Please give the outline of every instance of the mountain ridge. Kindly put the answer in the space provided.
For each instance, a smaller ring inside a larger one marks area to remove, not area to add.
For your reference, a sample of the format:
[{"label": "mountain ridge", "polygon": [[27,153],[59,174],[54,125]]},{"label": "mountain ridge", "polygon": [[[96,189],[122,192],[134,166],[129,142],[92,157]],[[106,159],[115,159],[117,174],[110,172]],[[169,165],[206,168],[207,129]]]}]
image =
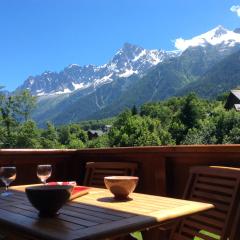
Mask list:
[{"label": "mountain ridge", "polygon": [[147,70],[153,66],[164,60],[178,55],[178,51],[151,50],[147,50],[134,44],[125,43],[121,49],[117,51],[111,60],[107,63],[99,66],[91,65],[87,65],[81,66],[77,64],[71,64],[59,72],[46,71],[41,74],[34,77],[30,76],[22,85],[18,87],[16,91],[19,91],[23,89],[28,89],[33,95],[40,96],[52,94],[59,94],[70,93],[76,90],[82,90],[91,87],[96,88],[102,85],[113,81],[119,77],[128,77],[134,74],[143,74]]},{"label": "mountain ridge", "polygon": [[[226,29],[220,26],[208,32],[184,41],[188,41],[189,46],[183,51],[147,50],[141,47],[127,43],[118,51],[108,63],[100,66],[88,65],[82,67],[76,64],[71,64],[59,73],[46,72],[36,78],[34,82],[36,87],[33,92],[38,96],[38,107],[34,113],[34,118],[39,124],[43,124],[47,120],[60,124],[90,119],[98,119],[115,115],[127,107],[138,106],[146,102],[163,100],[169,97],[178,95],[185,89],[201,79],[208,71],[227,57],[236,52],[240,49],[240,34]],[[31,82],[28,78],[28,83],[17,90],[28,88]],[[191,41],[200,43],[195,46],[191,46]],[[46,85],[46,89],[41,92],[41,87]],[[204,35],[207,39],[199,41]],[[53,79],[48,79],[51,75]],[[50,83],[54,83],[52,87]]]}]

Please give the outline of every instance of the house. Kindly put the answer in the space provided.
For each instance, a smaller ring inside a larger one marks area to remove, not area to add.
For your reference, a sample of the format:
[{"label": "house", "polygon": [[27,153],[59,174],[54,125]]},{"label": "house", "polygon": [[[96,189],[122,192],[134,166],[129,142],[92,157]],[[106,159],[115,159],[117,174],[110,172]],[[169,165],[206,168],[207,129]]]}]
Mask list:
[{"label": "house", "polygon": [[102,129],[103,129],[104,132],[109,132],[109,131],[112,127],[112,125],[104,125]]},{"label": "house", "polygon": [[90,140],[101,136],[105,133],[101,130],[91,130],[91,129],[87,131],[88,137]]},{"label": "house", "polygon": [[225,109],[229,110],[234,108],[236,111],[240,111],[240,90],[231,90],[226,102],[225,107],[224,105]]}]

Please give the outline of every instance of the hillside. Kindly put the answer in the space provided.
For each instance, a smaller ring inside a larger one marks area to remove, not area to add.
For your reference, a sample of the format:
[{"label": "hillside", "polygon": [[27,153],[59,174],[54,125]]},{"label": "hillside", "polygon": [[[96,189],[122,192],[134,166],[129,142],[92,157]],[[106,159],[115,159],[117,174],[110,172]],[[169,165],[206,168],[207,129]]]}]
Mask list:
[{"label": "hillside", "polygon": [[[208,32],[187,40],[181,39],[181,45],[177,40],[175,44],[178,49],[173,51],[155,50],[147,50],[141,47],[127,43],[118,51],[108,63],[100,66],[89,65],[83,66],[79,66],[75,64],[71,64],[62,71],[55,73],[48,71],[38,76],[28,78],[16,91],[27,89],[34,95],[38,96],[38,106],[33,116],[40,126],[47,121],[51,121],[56,124],[61,124],[82,121],[80,120],[99,119],[114,116],[120,112],[125,108],[130,108],[134,105],[138,106],[144,103],[166,99],[172,96],[183,95],[191,91],[196,92],[206,98],[210,98],[239,85],[238,78],[233,74],[238,71],[236,66],[231,64],[227,57],[239,51],[240,41],[240,33],[225,29],[221,25]],[[220,72],[227,68],[225,75]]]}]

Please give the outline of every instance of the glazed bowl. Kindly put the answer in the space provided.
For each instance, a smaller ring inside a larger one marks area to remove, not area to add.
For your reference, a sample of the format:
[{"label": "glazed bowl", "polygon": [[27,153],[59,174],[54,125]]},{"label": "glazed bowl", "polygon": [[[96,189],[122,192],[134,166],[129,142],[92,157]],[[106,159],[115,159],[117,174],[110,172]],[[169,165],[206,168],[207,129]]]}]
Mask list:
[{"label": "glazed bowl", "polygon": [[139,178],[135,176],[106,176],[105,178],[104,176],[104,181],[106,188],[110,190],[110,191],[114,196],[115,198],[120,200],[123,199],[127,199],[130,193],[132,193],[135,189],[137,185]]},{"label": "glazed bowl", "polygon": [[32,205],[39,211],[39,216],[42,217],[52,217],[56,215],[58,211],[69,199],[70,198],[73,187],[74,186],[68,185],[57,185],[53,186],[47,185],[40,185],[36,186],[31,186],[26,188],[25,190],[27,197]]}]

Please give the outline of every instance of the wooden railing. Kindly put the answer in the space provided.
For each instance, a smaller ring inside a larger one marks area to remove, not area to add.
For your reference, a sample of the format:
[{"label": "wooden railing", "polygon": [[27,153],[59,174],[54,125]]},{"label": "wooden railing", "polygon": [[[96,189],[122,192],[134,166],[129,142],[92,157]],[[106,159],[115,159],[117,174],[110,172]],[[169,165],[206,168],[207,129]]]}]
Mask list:
[{"label": "wooden railing", "polygon": [[240,167],[240,145],[201,145],[199,146],[178,146],[156,147],[113,148],[105,149],[62,150],[0,150],[0,166],[7,165],[15,165],[17,168],[17,178],[14,184],[25,184],[38,182],[36,174],[36,166],[39,164],[48,163],[53,165],[53,174],[50,180],[76,180],[80,185],[84,177],[85,163],[91,161],[124,161],[137,162],[139,166],[138,174],[140,177],[140,182],[137,191],[151,194],[181,197],[188,177],[189,167],[197,165],[216,165]]}]

